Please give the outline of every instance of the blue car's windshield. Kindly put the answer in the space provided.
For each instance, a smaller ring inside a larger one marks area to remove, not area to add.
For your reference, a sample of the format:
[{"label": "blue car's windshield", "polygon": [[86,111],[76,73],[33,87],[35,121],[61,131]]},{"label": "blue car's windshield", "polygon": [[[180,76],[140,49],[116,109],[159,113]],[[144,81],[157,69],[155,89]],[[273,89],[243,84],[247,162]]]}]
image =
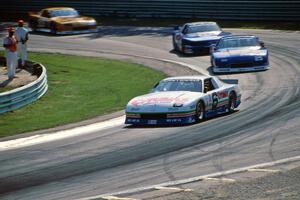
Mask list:
[{"label": "blue car's windshield", "polygon": [[184,34],[188,34],[202,32],[219,31],[220,31],[220,29],[218,25],[216,24],[202,24],[200,25],[196,25],[188,26],[184,31],[183,30]]},{"label": "blue car's windshield", "polygon": [[218,49],[230,48],[247,47],[255,46],[259,46],[259,42],[257,38],[253,37],[246,38],[246,37],[244,38],[237,38],[221,39],[217,46]]},{"label": "blue car's windshield", "polygon": [[66,16],[75,17],[79,16],[78,12],[76,10],[70,9],[66,9],[64,10],[51,10],[50,12],[52,17],[61,17]]},{"label": "blue car's windshield", "polygon": [[167,81],[162,81],[154,88],[154,92],[171,91],[187,91],[198,92],[202,92],[202,85],[200,80],[165,80]]}]

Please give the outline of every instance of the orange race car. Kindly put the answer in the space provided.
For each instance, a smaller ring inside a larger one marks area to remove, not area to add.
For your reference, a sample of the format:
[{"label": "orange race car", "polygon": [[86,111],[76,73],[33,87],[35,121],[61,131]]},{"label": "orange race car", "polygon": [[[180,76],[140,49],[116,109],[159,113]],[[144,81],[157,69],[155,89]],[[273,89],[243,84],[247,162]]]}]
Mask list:
[{"label": "orange race car", "polygon": [[97,23],[95,19],[91,17],[81,16],[79,15],[78,11],[72,8],[64,7],[54,7],[52,8],[48,8],[44,9],[37,13],[35,12],[29,12],[29,27],[34,31],[38,31],[49,32],[55,34],[77,34],[82,33],[97,32]]}]

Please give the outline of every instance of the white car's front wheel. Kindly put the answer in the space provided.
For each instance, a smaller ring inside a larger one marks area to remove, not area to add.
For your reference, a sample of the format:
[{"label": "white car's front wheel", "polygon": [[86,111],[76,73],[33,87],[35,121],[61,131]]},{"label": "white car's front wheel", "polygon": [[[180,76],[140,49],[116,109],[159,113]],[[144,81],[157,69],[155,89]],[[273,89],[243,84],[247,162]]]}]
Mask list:
[{"label": "white car's front wheel", "polygon": [[234,111],[236,104],[236,94],[233,92],[231,92],[229,96],[229,104],[228,108],[229,106],[229,111],[230,113],[234,112]]},{"label": "white car's front wheel", "polygon": [[196,109],[196,118],[197,122],[200,122],[205,120],[205,107],[203,102],[201,101],[200,100],[197,104]]}]

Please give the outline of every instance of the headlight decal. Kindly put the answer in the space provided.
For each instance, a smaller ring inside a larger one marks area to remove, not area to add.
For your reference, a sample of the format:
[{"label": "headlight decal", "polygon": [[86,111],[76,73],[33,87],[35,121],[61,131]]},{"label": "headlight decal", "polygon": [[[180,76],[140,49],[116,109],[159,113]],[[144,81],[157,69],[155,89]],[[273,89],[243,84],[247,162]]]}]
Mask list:
[{"label": "headlight decal", "polygon": [[193,116],[197,113],[194,111],[186,113],[175,113],[167,114],[167,118],[173,118],[186,117]]},{"label": "headlight decal", "polygon": [[255,56],[254,60],[255,58],[255,61],[262,61],[263,59],[263,57],[261,56]]}]

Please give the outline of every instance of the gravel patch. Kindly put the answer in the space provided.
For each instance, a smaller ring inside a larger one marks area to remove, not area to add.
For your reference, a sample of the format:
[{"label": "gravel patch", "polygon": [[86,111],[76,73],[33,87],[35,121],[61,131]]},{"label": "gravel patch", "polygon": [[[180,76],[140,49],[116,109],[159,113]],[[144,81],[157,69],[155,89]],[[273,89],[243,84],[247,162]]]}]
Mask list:
[{"label": "gravel patch", "polygon": [[37,79],[37,77],[32,75],[31,73],[23,69],[18,68],[16,71],[16,78],[15,78],[12,80],[8,80],[7,72],[7,68],[2,66],[1,68],[0,66],[0,93],[2,89],[3,90],[6,91],[5,87],[6,88],[8,88],[8,90],[20,87],[28,84],[32,82]]}]

